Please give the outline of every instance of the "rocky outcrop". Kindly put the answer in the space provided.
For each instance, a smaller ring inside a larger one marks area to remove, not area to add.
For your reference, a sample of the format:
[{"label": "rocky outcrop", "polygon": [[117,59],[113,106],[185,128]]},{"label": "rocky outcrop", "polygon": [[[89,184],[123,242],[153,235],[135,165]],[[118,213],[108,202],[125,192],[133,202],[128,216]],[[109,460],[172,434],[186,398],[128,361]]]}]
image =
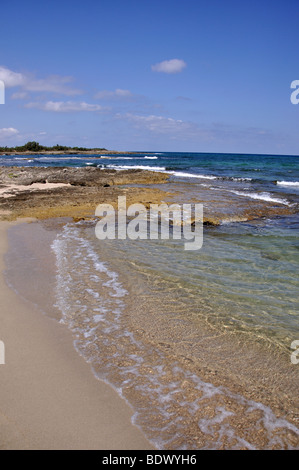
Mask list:
[{"label": "rocky outcrop", "polygon": [[[167,192],[162,189],[168,178],[168,174],[139,170],[124,170],[120,171],[104,169],[93,167],[81,168],[59,167],[40,168],[36,167],[0,167],[0,218],[13,219],[20,217],[50,218],[55,217],[66,217],[81,218],[93,215],[97,205],[103,203],[116,204],[118,196],[126,195],[128,204],[139,202],[148,207],[150,203],[158,203],[167,196]],[[161,183],[161,189],[152,187],[151,185]],[[53,187],[56,183],[58,187]]]},{"label": "rocky outcrop", "polygon": [[118,171],[113,169],[102,169],[95,167],[74,168],[68,167],[49,167],[45,168],[33,167],[19,168],[21,167],[1,167],[0,172],[0,184],[9,184],[13,183],[19,185],[30,185],[34,183],[68,183],[75,186],[98,186],[122,184],[146,184],[163,183],[170,177],[166,174],[135,169]]}]

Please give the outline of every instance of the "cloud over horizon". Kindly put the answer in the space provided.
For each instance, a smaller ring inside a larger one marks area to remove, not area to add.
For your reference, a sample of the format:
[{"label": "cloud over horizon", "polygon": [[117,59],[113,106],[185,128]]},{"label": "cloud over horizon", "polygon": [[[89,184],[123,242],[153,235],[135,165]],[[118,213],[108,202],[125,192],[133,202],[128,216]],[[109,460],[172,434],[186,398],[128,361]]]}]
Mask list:
[{"label": "cloud over horizon", "polygon": [[172,59],[170,60],[166,60],[151,66],[152,71],[170,74],[180,73],[187,65],[184,60],[178,59]]},{"label": "cloud over horizon", "polygon": [[197,138],[210,139],[211,137],[210,132],[195,123],[172,118],[159,115],[140,115],[129,113],[123,115],[119,114],[115,116],[119,119],[125,120],[131,123],[136,129],[145,130],[157,135],[166,135],[170,139],[184,139]]},{"label": "cloud over horizon", "polygon": [[126,99],[131,99],[135,96],[128,90],[121,89],[117,89],[114,91],[103,90],[96,93],[94,98],[97,99],[111,100],[112,99],[123,99],[128,100]]},{"label": "cloud over horizon", "polygon": [[0,140],[2,139],[6,139],[10,137],[16,136],[20,132],[16,129],[11,127],[9,128],[1,128],[0,131]]}]

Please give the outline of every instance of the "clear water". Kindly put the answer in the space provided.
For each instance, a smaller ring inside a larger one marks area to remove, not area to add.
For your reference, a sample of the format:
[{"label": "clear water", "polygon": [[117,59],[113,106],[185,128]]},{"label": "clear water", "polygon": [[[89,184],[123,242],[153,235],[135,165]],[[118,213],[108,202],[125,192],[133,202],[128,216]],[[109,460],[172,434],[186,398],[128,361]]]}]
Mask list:
[{"label": "clear water", "polygon": [[95,241],[93,226],[82,223],[66,225],[53,244],[58,266],[57,289],[57,305],[62,314],[62,320],[75,332],[77,349],[92,365],[96,375],[113,385],[135,410],[134,420],[158,448],[186,449],[207,448],[294,448],[298,446],[297,412],[298,369],[290,361],[290,342],[299,336],[298,319],[298,280],[292,272],[298,262],[292,229],[288,235],[288,242],[281,251],[280,228],[236,226],[232,225],[205,231],[203,248],[198,252],[185,252],[178,241]]},{"label": "clear water", "polygon": [[291,205],[298,206],[299,190],[299,156],[262,155],[197,153],[175,153],[159,152],[154,153],[142,152],[143,153],[108,155],[35,155],[30,156],[10,155],[0,155],[0,166],[39,167],[56,166],[83,167],[91,166],[100,168],[121,169],[147,169],[169,173],[172,181],[187,182],[202,186],[208,185],[211,190],[227,191],[231,194],[242,193],[239,195],[256,200],[274,201]]},{"label": "clear water", "polygon": [[134,409],[134,421],[158,448],[174,449],[217,448],[299,448],[298,411],[299,364],[291,363],[291,343],[299,338],[298,306],[299,226],[299,156],[142,153],[137,155],[90,157],[34,156],[34,162],[4,156],[6,164],[70,166],[96,165],[119,169],[144,167],[170,173],[171,184],[177,189],[182,203],[200,198],[209,209],[213,201],[226,214],[235,215],[242,205],[254,210],[261,204],[266,204],[263,216],[249,221],[224,223],[215,227],[205,227],[203,247],[198,251],[184,251],[182,240],[98,240],[95,236],[95,223],[66,224],[52,244],[57,266],[56,303],[64,323],[74,332],[77,350],[92,364],[95,374],[115,387]]}]

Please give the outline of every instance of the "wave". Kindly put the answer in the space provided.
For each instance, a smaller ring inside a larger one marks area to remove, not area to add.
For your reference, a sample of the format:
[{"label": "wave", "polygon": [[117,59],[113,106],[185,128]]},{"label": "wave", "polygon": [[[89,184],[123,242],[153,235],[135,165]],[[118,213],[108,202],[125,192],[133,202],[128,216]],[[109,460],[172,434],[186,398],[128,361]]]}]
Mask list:
[{"label": "wave", "polygon": [[103,159],[109,159],[116,160],[114,159],[125,160],[133,160],[143,158],[141,157],[125,157],[121,156],[123,157],[113,156],[101,156],[98,158]]},{"label": "wave", "polygon": [[226,180],[228,180],[236,182],[250,182],[254,180],[252,178],[242,177],[224,177],[221,179]]},{"label": "wave", "polygon": [[207,175],[203,174],[191,173],[175,169],[175,168],[170,167],[166,167],[166,172],[175,176],[182,177],[196,178],[214,180],[232,181],[235,182],[250,182],[255,181],[251,178],[245,177],[235,177],[223,176]]},{"label": "wave", "polygon": [[165,171],[165,167],[155,167],[143,165],[116,165],[110,164],[112,165],[106,165],[106,168],[112,168],[118,170],[139,169],[153,171]]},{"label": "wave", "polygon": [[[213,180],[222,180],[238,182],[252,182],[253,180],[252,178],[240,177],[226,177],[211,175],[199,174],[193,173],[186,171],[178,170],[172,167],[153,167],[142,165],[131,165],[129,166],[112,164],[114,165],[107,165],[106,168],[113,168],[117,170],[128,169],[140,169],[154,171],[160,171],[177,177],[192,178],[204,179]],[[142,158],[149,159],[157,159],[158,157],[146,156]]]},{"label": "wave", "polygon": [[295,187],[299,187],[299,182],[297,181],[277,181],[276,184],[280,186],[286,186]]},{"label": "wave", "polygon": [[118,156],[120,155],[106,156],[103,155],[98,158],[104,159],[119,160],[119,161],[126,160],[134,160],[153,159],[158,159],[158,157],[154,156],[133,156],[135,157],[127,156]]},{"label": "wave", "polygon": [[211,180],[219,179],[215,176],[205,175],[190,173],[178,171],[171,171],[167,170],[166,172],[175,176],[182,177],[196,178],[205,179],[213,179]]},{"label": "wave", "polygon": [[[71,155],[67,156],[57,156],[53,155],[47,156],[40,156],[36,155],[38,156],[34,156],[36,161],[54,162],[64,161],[71,160],[80,160],[83,158],[81,157]],[[28,158],[21,158],[25,160]]]},{"label": "wave", "polygon": [[265,193],[259,193],[235,191],[229,191],[231,192],[238,195],[247,197],[258,200],[262,200],[264,201],[277,203],[286,205],[290,205],[289,201],[285,199],[277,198],[272,197],[269,193],[263,192]]}]

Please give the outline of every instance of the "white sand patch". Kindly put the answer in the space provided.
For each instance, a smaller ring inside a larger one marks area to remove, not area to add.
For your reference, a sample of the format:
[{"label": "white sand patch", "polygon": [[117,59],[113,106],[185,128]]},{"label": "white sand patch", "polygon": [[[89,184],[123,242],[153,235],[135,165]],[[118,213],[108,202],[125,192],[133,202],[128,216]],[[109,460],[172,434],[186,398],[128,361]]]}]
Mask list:
[{"label": "white sand patch", "polygon": [[12,197],[17,193],[23,191],[36,191],[41,190],[54,189],[64,187],[69,187],[72,185],[68,183],[51,183],[45,182],[47,183],[34,183],[30,185],[21,185],[11,184],[5,187],[1,188],[0,189],[0,197],[2,197],[7,198]]}]

